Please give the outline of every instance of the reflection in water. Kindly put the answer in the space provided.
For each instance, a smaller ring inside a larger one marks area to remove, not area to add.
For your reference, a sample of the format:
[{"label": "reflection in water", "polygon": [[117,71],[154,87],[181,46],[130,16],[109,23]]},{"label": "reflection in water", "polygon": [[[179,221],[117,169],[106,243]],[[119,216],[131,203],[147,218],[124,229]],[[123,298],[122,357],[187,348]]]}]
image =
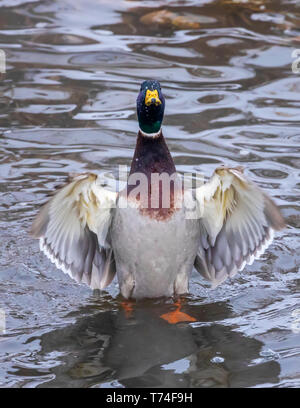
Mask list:
[{"label": "reflection in water", "polygon": [[[60,353],[60,365],[52,370],[55,374],[55,378],[42,386],[60,387],[106,386],[118,380],[119,386],[133,387],[237,387],[254,386],[262,382],[277,383],[280,370],[279,364],[274,361],[264,361],[259,364],[250,363],[258,357],[262,347],[262,343],[220,324],[203,325],[191,327],[187,324],[171,325],[159,317],[168,306],[148,304],[143,305],[139,304],[135,307],[132,317],[128,319],[123,310],[98,312],[91,316],[77,319],[76,323],[45,334],[41,337],[41,356],[52,353]],[[188,312],[198,319],[202,317],[203,308],[188,306]],[[223,318],[231,312],[223,304],[217,318]],[[247,358],[241,359],[241,354]]]},{"label": "reflection in water", "polygon": [[[300,76],[291,71],[293,49],[300,49],[300,3],[288,0],[159,0],[150,2],[146,0],[54,0],[50,2],[21,0],[0,0],[0,48],[6,52],[6,74],[0,74],[0,307],[6,314],[6,334],[0,337],[0,387],[67,386],[154,386],[300,386],[300,353],[295,311],[300,308],[299,283],[300,253],[299,249],[300,123]],[[111,173],[121,164],[130,166],[137,134],[136,97],[141,81],[153,77],[160,80],[166,97],[164,132],[178,171],[203,173],[208,176],[220,164],[245,165],[247,175],[267,191],[281,207],[288,225],[262,259],[213,292],[195,276],[183,311],[195,317],[197,323],[171,326],[158,317],[173,305],[143,303],[137,305],[132,319],[126,320],[118,305],[117,289],[113,284],[101,299],[96,299],[87,288],[76,284],[50,264],[39,251],[37,243],[28,236],[28,228],[39,207],[58,184],[64,183],[69,173],[90,171]]]}]

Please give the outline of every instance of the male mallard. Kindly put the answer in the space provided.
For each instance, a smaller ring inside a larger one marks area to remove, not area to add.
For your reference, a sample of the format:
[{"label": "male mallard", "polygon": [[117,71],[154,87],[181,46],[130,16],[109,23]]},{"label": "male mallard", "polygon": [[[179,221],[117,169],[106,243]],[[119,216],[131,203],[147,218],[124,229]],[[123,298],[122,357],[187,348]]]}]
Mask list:
[{"label": "male mallard", "polygon": [[[172,158],[162,133],[161,127],[164,113],[165,101],[159,81],[147,80],[142,83],[137,100],[137,112],[140,129],[138,133],[136,147],[126,188],[119,193],[109,191],[101,185],[99,176],[92,174],[84,174],[77,176],[57,193],[41,210],[32,226],[32,234],[40,240],[40,248],[54,264],[77,281],[86,283],[92,288],[104,289],[117,274],[121,294],[126,298],[149,298],[180,295],[188,292],[188,283],[193,267],[216,287],[228,277],[232,277],[264,252],[271,243],[274,231],[284,228],[284,221],[276,205],[258,186],[246,179],[241,168],[218,167],[209,181],[194,191],[183,189]],[[189,203],[193,202],[193,197],[196,204],[196,215],[191,216]],[[163,184],[162,176],[170,176],[169,187]],[[164,205],[164,191],[169,199],[168,205]],[[151,182],[157,176],[158,183]]]}]

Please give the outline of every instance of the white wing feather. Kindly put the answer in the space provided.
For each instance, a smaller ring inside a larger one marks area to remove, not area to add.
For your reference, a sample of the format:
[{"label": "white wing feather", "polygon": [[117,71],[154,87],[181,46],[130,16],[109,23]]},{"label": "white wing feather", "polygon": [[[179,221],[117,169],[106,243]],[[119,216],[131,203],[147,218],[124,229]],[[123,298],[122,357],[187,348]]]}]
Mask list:
[{"label": "white wing feather", "polygon": [[216,287],[229,276],[233,276],[244,268],[246,264],[252,264],[254,260],[260,257],[273,240],[274,231],[282,229],[285,225],[282,217],[278,209],[271,199],[257,186],[245,178],[241,168],[233,168],[219,167],[215,172],[209,182],[200,187],[196,191],[196,196],[199,207],[201,239],[195,263],[196,268],[204,277],[212,282],[212,286]]},{"label": "white wing feather", "polygon": [[97,175],[91,174],[83,174],[76,177],[68,184],[56,193],[42,209],[33,223],[31,231],[32,235],[40,240],[40,248],[54,264],[78,282],[83,282],[94,288],[102,289],[110,283],[115,274],[115,269],[113,253],[107,238],[112,216],[112,210],[115,206],[118,193],[110,192],[101,186]]}]

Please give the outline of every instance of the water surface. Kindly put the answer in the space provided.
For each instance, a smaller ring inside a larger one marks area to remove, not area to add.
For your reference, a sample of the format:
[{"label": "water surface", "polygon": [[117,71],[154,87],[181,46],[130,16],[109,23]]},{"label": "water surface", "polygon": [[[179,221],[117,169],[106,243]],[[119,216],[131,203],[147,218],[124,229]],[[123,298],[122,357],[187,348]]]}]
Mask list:
[{"label": "water surface", "polygon": [[[5,50],[7,60],[6,75],[1,75],[0,90],[0,306],[6,313],[6,332],[0,338],[0,387],[11,387],[300,387],[300,257],[299,253],[300,119],[300,75],[292,72],[292,51],[300,47],[300,4],[295,0],[212,1],[129,1],[122,0],[50,1],[2,0],[0,4],[0,48]],[[69,172],[114,172],[119,164],[130,165],[137,133],[135,102],[141,81],[153,77],[161,81],[166,98],[164,132],[179,172],[201,171],[209,176],[219,164],[245,165],[247,174],[273,197],[281,208],[288,225],[261,259],[213,292],[195,271],[183,311],[195,317],[196,323],[170,325],[159,316],[174,308],[170,300],[144,301],[137,304],[130,319],[123,313],[115,281],[103,294],[92,293],[87,287],[77,284],[58,270],[39,252],[37,242],[28,237],[28,229],[35,214],[54,188],[65,181]],[[148,15],[155,11],[162,11],[161,18],[154,23]]]}]

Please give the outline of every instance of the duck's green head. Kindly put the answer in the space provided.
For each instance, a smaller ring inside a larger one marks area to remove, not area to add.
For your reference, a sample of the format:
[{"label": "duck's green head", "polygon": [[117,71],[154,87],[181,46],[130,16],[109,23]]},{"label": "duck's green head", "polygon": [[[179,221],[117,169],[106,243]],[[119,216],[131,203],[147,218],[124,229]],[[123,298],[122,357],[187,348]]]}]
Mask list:
[{"label": "duck's green head", "polygon": [[160,83],[155,80],[145,80],[141,85],[140,91],[137,100],[137,112],[140,129],[146,134],[152,135],[157,134],[160,130],[164,115],[165,101],[164,97],[162,93]]}]

